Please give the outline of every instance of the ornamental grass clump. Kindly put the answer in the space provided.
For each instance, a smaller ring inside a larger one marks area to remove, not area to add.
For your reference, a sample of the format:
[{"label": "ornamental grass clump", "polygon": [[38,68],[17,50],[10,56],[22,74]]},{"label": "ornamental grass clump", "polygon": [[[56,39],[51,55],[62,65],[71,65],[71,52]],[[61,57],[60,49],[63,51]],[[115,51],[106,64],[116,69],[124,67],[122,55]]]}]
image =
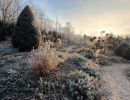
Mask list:
[{"label": "ornamental grass clump", "polygon": [[41,77],[42,76],[44,76],[54,72],[55,71],[56,71],[58,63],[57,59],[57,55],[53,52],[51,52],[45,51],[41,49],[42,50],[38,49],[40,50],[32,51],[30,58],[29,56],[29,62],[32,66],[32,70],[34,74]]}]

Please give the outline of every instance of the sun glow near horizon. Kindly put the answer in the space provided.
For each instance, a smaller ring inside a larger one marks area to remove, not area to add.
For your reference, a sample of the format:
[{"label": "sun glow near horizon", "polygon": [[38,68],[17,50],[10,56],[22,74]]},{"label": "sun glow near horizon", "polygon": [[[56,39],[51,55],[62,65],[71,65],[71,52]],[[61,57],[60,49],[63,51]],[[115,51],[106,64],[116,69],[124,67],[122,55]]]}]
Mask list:
[{"label": "sun glow near horizon", "polygon": [[104,30],[107,32],[111,32],[116,35],[130,35],[130,13],[129,9],[130,9],[129,3],[130,5],[130,0],[90,0],[38,0],[37,2],[39,1],[39,5],[37,6],[41,5],[40,7],[44,6],[44,8],[43,8],[45,11],[47,16],[48,16],[51,18],[56,17],[56,16],[61,19],[64,23],[67,22],[71,22],[75,29],[77,35],[78,34],[86,34],[95,35],[95,33],[99,34],[99,31],[103,31]]}]

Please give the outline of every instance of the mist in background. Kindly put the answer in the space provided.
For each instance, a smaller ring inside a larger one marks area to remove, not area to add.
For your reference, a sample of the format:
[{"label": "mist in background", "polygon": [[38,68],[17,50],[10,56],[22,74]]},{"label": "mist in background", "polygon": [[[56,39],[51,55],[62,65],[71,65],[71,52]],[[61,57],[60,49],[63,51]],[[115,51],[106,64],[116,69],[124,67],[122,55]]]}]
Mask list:
[{"label": "mist in background", "polygon": [[130,0],[34,0],[34,4],[38,7],[41,7],[47,16],[48,16],[52,19],[55,20],[56,17],[61,21],[64,23],[67,22],[71,22],[74,27],[75,27],[76,33],[93,35],[97,34],[96,35],[101,31],[105,30],[107,32],[112,32],[117,35],[130,35],[130,13],[129,9],[130,9],[129,3],[130,5]]}]

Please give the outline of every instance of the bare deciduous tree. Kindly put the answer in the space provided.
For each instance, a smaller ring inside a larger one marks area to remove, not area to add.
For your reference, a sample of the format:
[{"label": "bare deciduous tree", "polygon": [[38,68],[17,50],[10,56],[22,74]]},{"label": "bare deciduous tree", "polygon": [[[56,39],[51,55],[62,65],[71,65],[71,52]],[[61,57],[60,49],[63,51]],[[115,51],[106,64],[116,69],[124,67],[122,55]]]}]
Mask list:
[{"label": "bare deciduous tree", "polygon": [[0,0],[0,12],[2,20],[5,21],[9,20],[12,21],[16,19],[18,17],[19,13],[24,6],[25,5],[25,1],[26,2],[29,0],[24,1],[26,0]]},{"label": "bare deciduous tree", "polygon": [[0,8],[2,16],[2,20],[6,20],[6,19],[8,12],[10,6],[13,1],[14,0],[0,0]]}]

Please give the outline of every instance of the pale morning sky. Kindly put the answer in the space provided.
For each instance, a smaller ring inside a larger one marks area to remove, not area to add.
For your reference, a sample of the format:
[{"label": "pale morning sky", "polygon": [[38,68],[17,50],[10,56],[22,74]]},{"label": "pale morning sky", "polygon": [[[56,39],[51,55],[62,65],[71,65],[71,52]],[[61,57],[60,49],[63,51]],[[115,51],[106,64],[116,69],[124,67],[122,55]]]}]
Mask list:
[{"label": "pale morning sky", "polygon": [[88,33],[90,34],[104,30],[109,31],[107,32],[112,32],[116,34],[130,34],[130,0],[34,0],[36,5],[39,7],[40,7],[45,10],[46,15],[53,19],[57,16],[63,22],[65,22],[70,21],[74,27],[75,27],[77,32],[80,32],[88,34]]}]

